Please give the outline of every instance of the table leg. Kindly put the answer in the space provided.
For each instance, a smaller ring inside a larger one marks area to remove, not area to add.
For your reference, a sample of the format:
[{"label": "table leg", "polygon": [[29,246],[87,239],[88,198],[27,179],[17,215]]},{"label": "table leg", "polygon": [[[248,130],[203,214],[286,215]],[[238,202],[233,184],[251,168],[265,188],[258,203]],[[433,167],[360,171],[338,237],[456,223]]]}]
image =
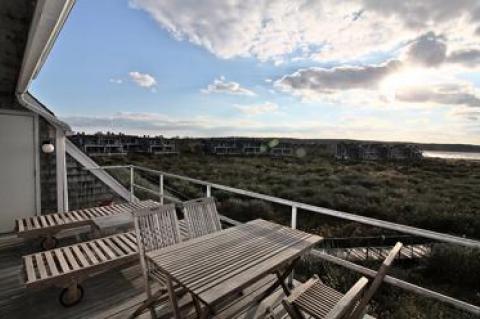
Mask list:
[{"label": "table leg", "polygon": [[195,308],[197,315],[197,317],[200,317],[202,314],[202,310],[200,302],[198,300],[192,292],[191,294],[192,298]]},{"label": "table leg", "polygon": [[201,319],[205,319],[210,318],[211,314],[210,308],[208,307],[206,307],[204,311],[203,311],[199,317]]},{"label": "table leg", "polygon": [[276,271],[277,279],[277,280],[258,297],[257,302],[259,303],[262,301],[274,292],[280,285],[284,291],[285,295],[288,296],[290,295],[290,291],[285,283],[285,280],[288,276],[293,270],[295,266],[300,259],[301,258],[295,258],[297,259],[293,260],[283,273]]},{"label": "table leg", "polygon": [[172,280],[171,278],[167,278],[167,288],[174,316],[175,319],[181,319],[181,316],[180,311],[178,307],[178,304],[174,287],[173,286]]}]

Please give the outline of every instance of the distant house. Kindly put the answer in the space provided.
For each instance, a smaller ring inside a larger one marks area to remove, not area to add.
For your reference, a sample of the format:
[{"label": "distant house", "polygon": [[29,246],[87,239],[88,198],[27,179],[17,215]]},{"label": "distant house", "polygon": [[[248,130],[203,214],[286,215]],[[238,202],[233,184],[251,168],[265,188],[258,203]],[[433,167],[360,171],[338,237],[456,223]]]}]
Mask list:
[{"label": "distant house", "polygon": [[212,138],[204,140],[204,149],[206,153],[217,155],[258,155],[281,156],[290,156],[294,155],[295,146],[294,142],[280,141],[276,139],[254,138],[240,138],[231,137],[227,138]]},{"label": "distant house", "polygon": [[92,156],[100,156],[125,155],[129,153],[169,154],[175,154],[177,151],[175,140],[171,139],[167,139],[161,136],[151,137],[146,135],[142,137],[133,135],[117,134],[108,132],[106,133],[101,133],[91,134],[79,133],[69,136],[71,141],[86,153]]},{"label": "distant house", "polygon": [[382,143],[377,143],[341,142],[336,145],[335,157],[340,160],[368,160],[372,161],[383,160],[414,160],[421,159],[422,155],[421,151],[417,146],[409,144],[400,144],[394,143],[390,144]]}]

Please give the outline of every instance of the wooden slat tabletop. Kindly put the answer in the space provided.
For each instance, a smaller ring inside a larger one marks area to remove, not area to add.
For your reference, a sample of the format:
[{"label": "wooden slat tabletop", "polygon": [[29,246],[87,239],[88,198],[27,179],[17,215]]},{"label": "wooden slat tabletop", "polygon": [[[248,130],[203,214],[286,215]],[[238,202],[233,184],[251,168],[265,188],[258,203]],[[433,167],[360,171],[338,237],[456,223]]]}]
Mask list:
[{"label": "wooden slat tabletop", "polygon": [[310,234],[259,219],[251,222],[154,251],[146,254],[160,269],[195,295],[206,304],[215,307],[231,294],[252,284],[270,273],[283,267],[317,243],[321,241],[322,237]]}]

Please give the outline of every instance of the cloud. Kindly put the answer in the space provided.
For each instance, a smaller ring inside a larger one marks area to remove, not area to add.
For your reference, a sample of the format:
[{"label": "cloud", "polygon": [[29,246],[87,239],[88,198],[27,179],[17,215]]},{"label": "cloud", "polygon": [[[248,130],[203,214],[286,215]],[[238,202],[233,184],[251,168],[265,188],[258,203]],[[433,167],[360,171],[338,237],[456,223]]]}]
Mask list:
[{"label": "cloud", "polygon": [[252,96],[256,95],[254,92],[241,86],[239,83],[233,81],[227,82],[223,76],[218,79],[214,79],[213,83],[208,85],[206,89],[201,90],[202,92],[207,94],[214,93],[223,93],[239,95],[243,95]]},{"label": "cloud", "polygon": [[275,87],[282,91],[306,97],[319,94],[331,94],[339,91],[357,89],[375,89],[382,79],[399,69],[402,65],[400,61],[394,60],[380,65],[352,66],[342,66],[329,69],[323,68],[313,67],[306,69],[301,69],[291,74],[284,76],[275,82]]},{"label": "cloud", "polygon": [[379,135],[384,140],[397,140],[427,142],[443,142],[480,143],[479,135],[472,135],[471,131],[474,127],[468,131],[463,122],[452,124],[451,130],[446,131],[443,125],[433,123],[425,126],[407,123],[396,118],[381,120],[374,117],[358,116],[342,119],[336,123],[320,118],[314,120],[292,121],[291,119],[273,122],[268,122],[249,119],[206,117],[192,116],[187,120],[156,113],[130,113],[122,112],[107,116],[69,116],[61,118],[72,126],[74,130],[92,133],[99,131],[108,131],[142,135],[187,136],[203,137],[226,136],[275,137],[281,136],[299,138],[327,138],[378,139]]},{"label": "cloud", "polygon": [[426,87],[419,87],[405,88],[401,89],[396,92],[396,99],[399,101],[411,103],[433,103],[443,105],[460,105],[472,107],[480,107],[480,97],[467,87],[454,84],[452,85],[442,85]]},{"label": "cloud", "polygon": [[148,88],[152,88],[157,84],[156,79],[151,75],[146,73],[142,73],[135,71],[129,72],[130,77],[135,83],[141,87]]},{"label": "cloud", "polygon": [[447,46],[445,42],[445,37],[437,35],[433,32],[429,32],[419,37],[412,43],[408,49],[407,54],[407,61],[411,63],[418,64],[428,67],[433,67],[438,66],[443,63],[446,57]]},{"label": "cloud", "polygon": [[118,84],[122,84],[123,82],[123,80],[122,79],[110,78],[109,81],[111,83]]},{"label": "cloud", "polygon": [[266,102],[261,104],[243,105],[234,105],[235,108],[239,110],[243,113],[247,115],[257,115],[265,113],[270,113],[278,111],[279,107],[276,103],[268,102],[269,101]]},{"label": "cloud", "polygon": [[470,67],[480,65],[480,49],[476,48],[474,49],[467,49],[457,50],[450,53],[447,59],[448,62],[453,63],[457,63]]},{"label": "cloud", "polygon": [[420,1],[414,0],[392,1],[374,0],[362,0],[366,11],[373,11],[383,16],[389,16],[399,19],[407,27],[416,30],[423,28],[428,28],[433,25],[451,22],[453,20],[459,19],[467,17],[472,21],[480,21],[477,14],[480,9],[480,5],[477,0],[424,0]]},{"label": "cloud", "polygon": [[432,30],[447,37],[452,36],[460,43],[469,43],[475,35],[475,30],[480,28],[480,3],[476,0],[409,0],[395,1],[373,0],[300,0],[296,1],[274,0],[242,0],[220,1],[214,0],[192,1],[181,1],[129,0],[132,7],[145,11],[152,16],[157,23],[179,41],[188,41],[204,48],[218,57],[225,59],[240,57],[254,57],[262,61],[284,62],[289,59],[308,58],[336,60],[354,59],[377,52],[387,52],[408,40],[421,34]]},{"label": "cloud", "polygon": [[480,121],[480,110],[477,110],[469,108],[463,108],[459,109],[456,109],[451,112],[451,115],[465,119],[472,121]]}]

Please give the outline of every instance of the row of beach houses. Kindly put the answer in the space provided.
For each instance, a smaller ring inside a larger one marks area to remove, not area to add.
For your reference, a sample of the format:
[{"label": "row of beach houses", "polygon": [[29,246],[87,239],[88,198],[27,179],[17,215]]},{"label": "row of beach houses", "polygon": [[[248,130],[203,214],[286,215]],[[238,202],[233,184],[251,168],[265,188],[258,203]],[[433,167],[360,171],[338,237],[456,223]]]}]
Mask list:
[{"label": "row of beach houses", "polygon": [[151,136],[145,135],[141,136],[109,133],[111,132],[104,133],[91,134],[79,133],[69,136],[70,140],[78,146],[83,151],[91,156],[109,155],[125,155],[129,153],[167,154],[177,154],[176,143],[174,139],[168,139],[161,136]]},{"label": "row of beach houses", "polygon": [[[294,156],[301,157],[321,152],[322,154],[332,156],[339,160],[417,160],[422,158],[422,153],[419,147],[413,144],[397,143],[339,142],[328,142],[286,139],[251,138],[240,137],[226,137],[222,138],[212,138],[194,139],[199,144],[199,148],[203,153],[222,156],[257,156],[287,157]],[[99,132],[95,134],[76,133],[68,138],[83,151],[91,156],[125,155],[130,153],[159,154],[178,154],[183,145],[192,141],[178,138],[166,138],[162,136],[150,136],[146,135],[140,136]]]}]

